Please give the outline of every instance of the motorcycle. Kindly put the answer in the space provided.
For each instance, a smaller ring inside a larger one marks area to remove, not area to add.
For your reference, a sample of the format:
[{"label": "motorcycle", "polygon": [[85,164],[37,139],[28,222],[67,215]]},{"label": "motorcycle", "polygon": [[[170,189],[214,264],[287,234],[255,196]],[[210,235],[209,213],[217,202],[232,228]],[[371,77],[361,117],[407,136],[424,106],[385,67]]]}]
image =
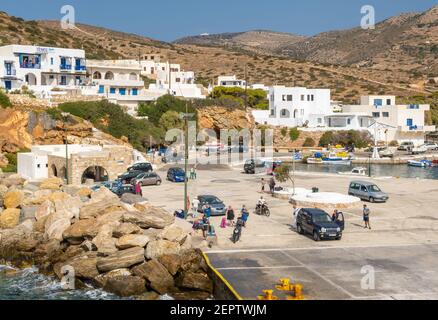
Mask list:
[{"label": "motorcycle", "polygon": [[263,215],[267,217],[271,216],[270,215],[270,211],[266,203],[261,205],[257,205],[256,208],[256,214],[259,215]]},{"label": "motorcycle", "polygon": [[240,218],[237,222],[235,228],[233,231],[232,240],[234,244],[240,240],[242,230],[243,222]]}]

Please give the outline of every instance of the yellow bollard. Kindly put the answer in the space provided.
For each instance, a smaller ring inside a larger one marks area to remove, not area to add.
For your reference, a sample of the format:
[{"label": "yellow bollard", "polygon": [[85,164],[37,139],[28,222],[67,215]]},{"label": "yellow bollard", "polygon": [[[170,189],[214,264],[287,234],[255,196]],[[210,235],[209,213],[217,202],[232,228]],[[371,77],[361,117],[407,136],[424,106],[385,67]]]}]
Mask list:
[{"label": "yellow bollard", "polygon": [[292,285],[294,294],[293,296],[287,296],[287,300],[304,300],[304,297],[302,293],[302,285],[298,284]]},{"label": "yellow bollard", "polygon": [[263,290],[263,291],[265,295],[263,296],[257,296],[258,300],[278,300],[278,297],[274,296],[273,294],[273,290]]},{"label": "yellow bollard", "polygon": [[290,280],[287,278],[284,278],[280,279],[280,284],[275,286],[277,290],[284,291],[291,291],[291,287],[292,287],[290,284]]}]

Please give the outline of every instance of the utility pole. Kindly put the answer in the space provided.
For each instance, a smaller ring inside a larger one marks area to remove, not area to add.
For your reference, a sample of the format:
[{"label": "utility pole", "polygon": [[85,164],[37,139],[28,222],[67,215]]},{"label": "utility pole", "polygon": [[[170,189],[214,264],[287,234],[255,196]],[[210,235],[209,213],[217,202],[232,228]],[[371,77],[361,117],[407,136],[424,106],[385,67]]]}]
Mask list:
[{"label": "utility pole", "polygon": [[248,85],[247,78],[247,63],[245,63],[245,69],[244,67],[245,77],[244,75],[245,79],[245,111],[248,107],[248,95],[247,88],[248,90],[247,85]]},{"label": "utility pole", "polygon": [[65,144],[65,164],[66,170],[65,175],[67,186],[69,183],[69,175],[68,156],[68,139],[67,134],[66,125],[68,114],[68,113],[63,112],[62,114],[64,121],[63,126],[64,130]]},{"label": "utility pole", "polygon": [[185,113],[180,115],[180,116],[184,121],[184,136],[185,134],[184,141],[185,156],[184,169],[185,173],[184,188],[184,214],[185,218],[187,217],[188,213],[188,180],[187,176],[188,170],[189,150],[188,143],[188,120],[192,118],[194,114],[189,114],[188,111],[188,105],[186,101],[185,106]]}]

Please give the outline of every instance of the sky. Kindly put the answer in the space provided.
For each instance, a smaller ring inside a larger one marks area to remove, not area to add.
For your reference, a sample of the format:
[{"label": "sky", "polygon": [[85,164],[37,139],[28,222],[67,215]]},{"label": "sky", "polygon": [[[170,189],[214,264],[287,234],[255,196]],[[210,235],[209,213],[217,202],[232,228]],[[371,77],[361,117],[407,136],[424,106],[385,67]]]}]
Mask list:
[{"label": "sky", "polygon": [[258,29],[278,31],[310,36],[320,32],[350,28],[359,26],[362,17],[361,10],[362,5],[372,5],[375,9],[376,21],[380,21],[401,13],[424,11],[438,4],[438,0],[302,0],[186,0],[126,0],[120,1],[104,0],[0,0],[0,11],[29,20],[52,19],[62,19],[61,7],[65,5],[72,5],[75,9],[75,18],[78,22],[141,35],[164,41],[172,41],[185,36],[209,33],[237,32]]}]

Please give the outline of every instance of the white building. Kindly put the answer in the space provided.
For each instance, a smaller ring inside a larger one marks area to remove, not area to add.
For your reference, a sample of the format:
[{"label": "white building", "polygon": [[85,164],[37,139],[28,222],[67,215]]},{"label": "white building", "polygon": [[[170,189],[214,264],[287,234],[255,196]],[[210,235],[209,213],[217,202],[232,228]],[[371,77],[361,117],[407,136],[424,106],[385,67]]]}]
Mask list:
[{"label": "white building", "polygon": [[256,122],[269,125],[291,127],[300,127],[305,126],[310,128],[321,127],[325,126],[324,121],[324,117],[331,113],[330,94],[330,89],[310,89],[298,87],[272,86],[269,91],[269,111],[262,111],[258,110],[253,112]]},{"label": "white building", "polygon": [[424,143],[425,134],[429,132],[435,131],[435,126],[429,126],[425,124],[425,112],[430,110],[430,105],[396,105],[396,96],[362,96],[360,100],[360,105],[346,105],[342,106],[342,112],[330,114],[325,116],[325,123],[327,128],[339,130],[369,130],[372,135],[376,134],[378,141],[389,142],[395,140],[400,143],[404,141],[412,141],[416,144],[420,144]]},{"label": "white building", "polygon": [[22,85],[26,85],[32,90],[38,93],[51,90],[56,87],[60,89],[76,89],[84,83],[86,78],[86,67],[85,54],[84,50],[45,47],[22,45],[9,45],[0,47],[0,86],[7,90],[20,89]]},{"label": "white building", "polygon": [[238,78],[234,75],[230,76],[219,76],[218,79],[217,86],[228,87],[234,87],[245,88],[247,85],[245,80],[237,79]]}]

